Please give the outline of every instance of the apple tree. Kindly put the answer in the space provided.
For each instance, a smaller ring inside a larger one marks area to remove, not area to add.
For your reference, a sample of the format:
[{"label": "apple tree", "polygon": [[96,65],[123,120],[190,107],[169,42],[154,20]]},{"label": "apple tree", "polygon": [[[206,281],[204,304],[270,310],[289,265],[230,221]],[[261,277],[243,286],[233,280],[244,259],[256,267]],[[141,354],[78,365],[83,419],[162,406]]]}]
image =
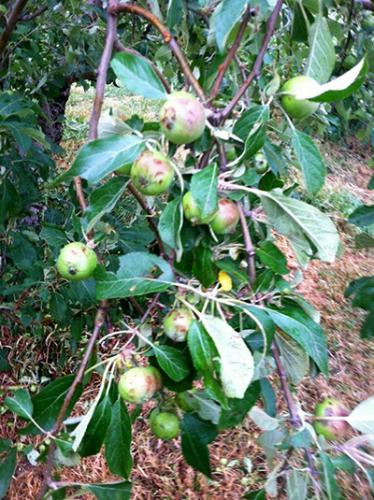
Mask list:
[{"label": "apple tree", "polygon": [[[100,499],[131,497],[131,429],[146,402],[151,433],[164,440],[179,439],[185,462],[210,478],[209,446],[221,431],[241,425],[248,415],[263,432],[259,441],[267,458],[268,476],[260,491],[246,491],[247,498],[277,497],[284,492],[290,497],[338,499],[341,495],[336,477],[339,470],[364,474],[370,484],[373,480],[373,397],[348,410],[335,398],[317,403],[315,414],[306,413],[295,389],[305,374],[328,376],[328,346],[316,310],[297,291],[300,273],[290,273],[284,248],[290,247],[302,271],[312,258],[334,263],[339,251],[339,235],[329,216],[303,200],[320,192],[328,169],[309,131],[334,107],[367,86],[369,63],[364,56],[347,72],[335,69],[350,54],[343,27],[355,9],[372,8],[370,2],[353,2],[349,8],[334,0],[230,0],[110,2],[48,2],[27,12],[27,1],[18,0],[5,9],[0,46],[2,70],[0,108],[2,186],[0,220],[5,236],[2,248],[3,300],[7,329],[30,329],[41,338],[47,321],[70,335],[79,360],[76,372],[69,374],[58,368],[52,380],[33,395],[23,386],[5,397],[5,407],[27,424],[19,431],[33,439],[43,437],[45,448],[36,459],[44,465],[39,498],[64,498],[72,491],[88,491]],[[96,86],[87,141],[65,171],[57,171],[54,162],[58,138],[45,132],[45,105],[53,80],[60,90],[95,69]],[[134,115],[125,121],[114,111],[103,127],[102,110],[107,82],[123,86],[129,93],[160,102],[159,120],[150,123]],[[111,472],[122,479],[108,484],[62,484],[55,473],[59,465],[102,452]],[[1,441],[1,492],[4,496],[16,464],[17,449],[12,442]],[[77,416],[73,409],[95,372],[102,380],[86,414]],[[29,47],[23,46],[24,21],[38,23],[45,14],[51,30],[40,30],[37,41],[26,31]],[[38,63],[27,68],[41,46],[47,52],[39,58],[43,73],[35,86]],[[56,39],[65,28],[74,43],[65,48]],[[108,338],[119,340],[111,351],[101,349]],[[16,77],[13,83],[5,66],[13,66]],[[277,402],[282,400],[283,410],[277,413]]]}]

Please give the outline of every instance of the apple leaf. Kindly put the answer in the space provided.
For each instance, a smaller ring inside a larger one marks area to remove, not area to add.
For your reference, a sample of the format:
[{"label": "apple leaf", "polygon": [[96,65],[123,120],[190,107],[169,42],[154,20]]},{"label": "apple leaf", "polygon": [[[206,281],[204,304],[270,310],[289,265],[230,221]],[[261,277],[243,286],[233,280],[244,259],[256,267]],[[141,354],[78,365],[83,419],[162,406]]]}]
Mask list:
[{"label": "apple leaf", "polygon": [[158,362],[163,371],[175,382],[179,382],[186,378],[190,372],[187,360],[184,354],[179,350],[175,348],[165,345],[153,345],[153,349]]},{"label": "apple leaf", "polygon": [[372,396],[367,399],[359,404],[349,415],[347,418],[348,423],[357,430],[365,434],[374,434],[374,396]]},{"label": "apple leaf", "polygon": [[210,478],[211,473],[208,444],[214,440],[217,434],[216,426],[208,422],[204,422],[197,417],[188,413],[185,413],[181,424],[182,430],[182,449],[183,455],[187,463]]},{"label": "apple leaf", "polygon": [[201,217],[203,218],[208,216],[217,210],[218,196],[218,168],[216,164],[209,166],[198,172],[193,175],[191,181],[191,194],[201,211]]},{"label": "apple leaf", "polygon": [[310,136],[296,129],[292,129],[292,144],[298,161],[301,167],[306,187],[308,193],[313,195],[318,193],[322,187],[325,180],[327,169],[318,149]]},{"label": "apple leaf", "polygon": [[127,90],[136,95],[140,95],[146,98],[153,99],[165,99],[167,95],[166,91],[159,77],[153,69],[151,62],[142,57],[132,54],[122,52],[117,54],[116,54],[111,63],[111,65],[116,75]]},{"label": "apple leaf", "polygon": [[9,453],[0,459],[0,471],[1,469],[0,478],[0,497],[1,499],[5,498],[9,485],[12,479],[12,476],[15,470],[16,465],[17,453],[16,448],[10,448]]},{"label": "apple leaf", "polygon": [[112,178],[104,185],[99,187],[90,194],[89,201],[89,205],[85,211],[88,221],[88,225],[85,232],[90,232],[97,222],[106,214],[112,211],[124,192],[127,186],[127,183],[122,176]]},{"label": "apple leaf", "polygon": [[5,406],[14,413],[27,420],[29,420],[32,416],[33,410],[33,406],[31,398],[27,390],[23,389],[20,389],[14,392],[13,397],[6,397],[4,401]]},{"label": "apple leaf", "polygon": [[126,406],[123,401],[119,398],[113,406],[112,415],[105,442],[105,455],[108,466],[112,473],[126,478],[130,475],[132,467],[131,444],[131,420],[128,414]]},{"label": "apple leaf", "polygon": [[93,493],[98,500],[130,500],[131,496],[131,490],[132,486],[131,482],[127,481],[120,482],[110,483],[95,484],[91,484],[84,487],[92,493]]},{"label": "apple leaf", "polygon": [[306,203],[286,196],[277,188],[272,191],[266,191],[252,190],[261,198],[263,207],[270,224],[281,234],[288,238],[294,250],[300,264],[305,267],[309,260],[314,254],[320,259],[327,262],[334,262],[338,251],[340,241],[338,232],[328,216],[319,211],[318,209]]},{"label": "apple leaf", "polygon": [[133,163],[139,155],[144,146],[143,140],[135,135],[117,136],[114,135],[104,138],[91,141],[82,147],[78,153],[70,169],[59,176],[49,184],[52,187],[64,181],[69,180],[75,176],[79,176],[91,183],[96,183],[111,173],[125,164]]},{"label": "apple leaf", "polygon": [[241,19],[245,8],[249,2],[248,0],[224,0],[218,5],[211,18],[210,32],[214,33],[216,42],[219,52],[223,53],[230,35],[236,25]]},{"label": "apple leaf", "polygon": [[161,214],[158,225],[159,234],[163,242],[171,248],[176,250],[177,261],[179,261],[183,252],[183,247],[181,242],[180,233],[183,223],[183,211],[180,198],[176,198],[168,203]]},{"label": "apple leaf", "polygon": [[320,83],[325,83],[330,77],[334,68],[336,57],[334,46],[327,19],[318,14],[315,21],[310,27],[308,36],[309,42],[309,54],[307,62],[305,74]]},{"label": "apple leaf", "polygon": [[232,398],[242,398],[253,377],[254,371],[254,363],[252,354],[239,334],[223,319],[208,315],[201,315],[201,320],[207,332],[212,339],[216,347],[220,357],[220,376],[223,388],[226,396]]},{"label": "apple leaf", "polygon": [[133,252],[119,257],[119,268],[116,273],[98,271],[96,275],[97,282],[96,291],[98,300],[113,298],[119,298],[139,296],[166,290],[170,285],[174,278],[173,271],[168,262],[158,256],[145,252]]},{"label": "apple leaf", "polygon": [[351,95],[361,86],[365,79],[369,67],[366,60],[362,59],[359,63],[347,72],[340,76],[322,85],[316,83],[315,85],[307,88],[302,87],[296,90],[295,95],[297,99],[309,99],[318,102],[331,102],[341,100]]}]

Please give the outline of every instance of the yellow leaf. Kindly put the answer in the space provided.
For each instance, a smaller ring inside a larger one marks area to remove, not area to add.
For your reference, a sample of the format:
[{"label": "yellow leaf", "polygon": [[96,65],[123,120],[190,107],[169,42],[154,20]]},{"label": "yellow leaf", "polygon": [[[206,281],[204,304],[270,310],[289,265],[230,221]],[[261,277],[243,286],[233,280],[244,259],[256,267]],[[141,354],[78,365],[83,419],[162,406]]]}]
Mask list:
[{"label": "yellow leaf", "polygon": [[218,277],[222,292],[223,291],[230,291],[232,288],[232,282],[231,278],[226,272],[221,270],[219,273]]}]

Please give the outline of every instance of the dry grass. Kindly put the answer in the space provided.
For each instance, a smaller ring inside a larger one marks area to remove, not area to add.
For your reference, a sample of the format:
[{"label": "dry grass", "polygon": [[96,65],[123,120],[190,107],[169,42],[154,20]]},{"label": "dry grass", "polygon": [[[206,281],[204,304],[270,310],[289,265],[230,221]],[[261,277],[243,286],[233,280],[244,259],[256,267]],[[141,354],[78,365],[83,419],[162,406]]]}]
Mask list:
[{"label": "dry grass", "polygon": [[[145,413],[135,424],[133,445],[134,467],[132,477],[134,483],[133,496],[135,500],[167,499],[212,500],[235,500],[241,498],[244,492],[258,488],[263,484],[267,469],[265,455],[255,442],[260,432],[247,418],[242,427],[223,432],[210,447],[213,474],[212,481],[195,472],[183,461],[179,441],[167,443],[155,439],[149,432]],[[342,232],[345,249],[343,257],[334,264],[312,262],[305,274],[305,279],[299,288],[309,301],[321,311],[322,323],[328,336],[331,376],[327,381],[322,375],[315,379],[305,378],[298,389],[298,396],[305,411],[311,411],[317,400],[326,395],[340,397],[347,406],[352,407],[372,393],[374,370],[374,345],[359,339],[359,328],[364,315],[360,310],[354,309],[344,297],[344,291],[349,281],[362,275],[373,274],[374,264],[373,253],[355,251],[351,235]],[[329,145],[329,167],[328,192],[340,192],[342,188],[351,192],[363,201],[368,201],[370,193],[365,189],[371,173],[365,165],[369,153],[355,142],[352,150]],[[83,459],[79,467],[59,469],[59,479],[71,482],[103,482],[116,479],[108,472],[103,455]],[[33,467],[25,460],[19,464],[7,500],[34,500],[40,481],[41,467]],[[342,482],[348,500],[370,499],[370,494],[362,477],[357,477],[353,483],[343,477]],[[8,412],[1,416],[0,427],[2,436],[16,440],[19,422],[13,420]],[[79,105],[79,94],[74,104],[75,116],[84,119],[88,116],[84,98]],[[17,384],[17,375],[3,375],[1,382],[3,386]],[[77,141],[73,140],[64,144],[70,146],[66,164],[77,146]],[[247,457],[252,461],[253,469],[249,475],[244,464]],[[98,381],[94,381],[85,397],[89,400]],[[23,340],[21,347],[27,351],[32,341]],[[291,268],[295,264],[291,253],[289,259]],[[87,494],[78,497],[84,499],[94,498]],[[344,224],[340,224],[342,231],[347,229]],[[279,402],[281,410],[284,403]]]}]

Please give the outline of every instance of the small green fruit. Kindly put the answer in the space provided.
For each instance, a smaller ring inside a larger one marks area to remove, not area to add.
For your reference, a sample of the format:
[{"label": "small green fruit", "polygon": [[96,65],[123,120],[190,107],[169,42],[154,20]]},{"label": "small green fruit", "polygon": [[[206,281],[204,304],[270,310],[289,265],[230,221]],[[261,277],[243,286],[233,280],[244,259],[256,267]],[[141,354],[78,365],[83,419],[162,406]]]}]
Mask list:
[{"label": "small green fruit", "polygon": [[[333,440],[342,437],[346,434],[349,427],[348,423],[344,420],[333,420],[335,419],[328,420],[320,419],[322,420],[315,419],[314,423],[314,427],[317,434],[325,436],[329,440]],[[316,405],[314,415],[317,417],[346,417],[349,413],[339,400],[329,398]]]},{"label": "small green fruit", "polygon": [[190,191],[189,191],[183,196],[182,203],[185,218],[190,221],[193,225],[204,224],[209,224],[214,217],[216,213],[216,211],[203,218],[201,216],[201,211],[193,197]]},{"label": "small green fruit", "polygon": [[161,439],[166,440],[170,440],[176,438],[180,433],[180,422],[178,417],[174,413],[166,412],[160,412],[157,410],[155,410],[151,413],[149,421],[151,430],[154,435]]},{"label": "small green fruit", "polygon": [[354,55],[353,54],[349,54],[344,60],[343,63],[343,67],[345,70],[349,70],[354,67],[356,63],[356,59]]},{"label": "small green fruit", "polygon": [[80,242],[74,242],[64,246],[59,255],[57,262],[57,270],[61,276],[71,281],[85,280],[91,277],[97,265],[97,258],[96,254],[92,249]]},{"label": "small green fruit", "polygon": [[255,169],[258,174],[264,174],[268,169],[268,164],[266,158],[264,154],[260,152],[256,154],[254,159],[255,165]]},{"label": "small green fruit", "polygon": [[191,94],[187,92],[181,91],[170,94],[166,102],[163,106],[160,112],[160,124],[161,130],[168,140],[176,144],[188,144],[193,142],[201,136],[205,128],[206,119],[203,105]]},{"label": "small green fruit", "polygon": [[135,367],[125,372],[120,378],[118,386],[118,390],[121,397],[126,401],[137,404],[141,404],[151,399],[157,391],[161,389],[162,383],[161,375],[157,368],[149,366],[151,367]]},{"label": "small green fruit", "polygon": [[232,201],[228,199],[224,198],[219,200],[218,205],[218,211],[214,217],[211,223],[211,227],[216,234],[225,234],[232,233],[235,229],[239,220],[239,211],[236,204]]},{"label": "small green fruit", "polygon": [[186,340],[187,333],[194,318],[191,312],[186,308],[179,308],[171,311],[165,318],[163,322],[164,331],[166,335],[171,339],[176,342],[182,342]]},{"label": "small green fruit", "polygon": [[146,150],[141,153],[141,154],[134,163],[131,169],[131,179],[136,188],[143,194],[153,196],[158,195],[168,190],[173,180],[174,174],[174,170],[169,160],[161,153]]},{"label": "small green fruit", "polygon": [[281,90],[284,94],[281,99],[283,107],[289,116],[296,119],[305,119],[317,110],[319,104],[305,99],[297,99],[296,95],[298,91],[308,89],[313,89],[317,82],[312,78],[305,76],[297,76],[287,81],[283,86]]}]

